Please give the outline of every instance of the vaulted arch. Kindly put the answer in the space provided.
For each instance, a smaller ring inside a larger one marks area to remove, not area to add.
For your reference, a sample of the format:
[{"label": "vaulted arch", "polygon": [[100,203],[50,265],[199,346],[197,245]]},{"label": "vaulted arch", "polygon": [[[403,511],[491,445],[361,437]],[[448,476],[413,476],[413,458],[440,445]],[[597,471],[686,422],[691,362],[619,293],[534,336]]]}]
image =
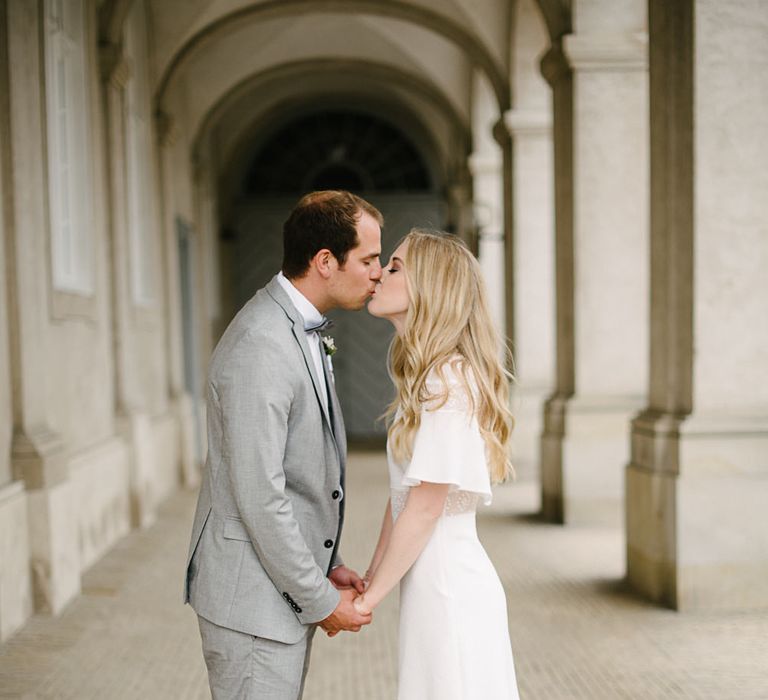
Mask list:
[{"label": "vaulted arch", "polygon": [[161,106],[174,77],[185,62],[200,46],[224,36],[235,28],[249,22],[258,22],[301,15],[340,13],[355,13],[401,20],[430,30],[461,48],[473,64],[477,65],[487,76],[502,112],[508,107],[510,98],[509,83],[502,68],[479,39],[471,32],[443,14],[422,6],[416,6],[403,0],[390,0],[384,3],[377,0],[331,0],[321,3],[311,0],[268,0],[262,3],[241,8],[217,19],[195,33],[178,48],[164,69],[155,94],[156,104]]}]

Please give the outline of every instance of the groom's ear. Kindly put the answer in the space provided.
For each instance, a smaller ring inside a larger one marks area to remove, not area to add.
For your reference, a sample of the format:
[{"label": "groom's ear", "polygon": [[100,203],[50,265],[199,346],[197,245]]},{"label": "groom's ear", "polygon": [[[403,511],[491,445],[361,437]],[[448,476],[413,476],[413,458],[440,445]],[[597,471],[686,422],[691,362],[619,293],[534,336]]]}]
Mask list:
[{"label": "groom's ear", "polygon": [[310,262],[310,266],[315,268],[320,276],[324,279],[328,279],[332,273],[338,266],[338,264],[335,257],[329,249],[320,249],[315,255]]}]

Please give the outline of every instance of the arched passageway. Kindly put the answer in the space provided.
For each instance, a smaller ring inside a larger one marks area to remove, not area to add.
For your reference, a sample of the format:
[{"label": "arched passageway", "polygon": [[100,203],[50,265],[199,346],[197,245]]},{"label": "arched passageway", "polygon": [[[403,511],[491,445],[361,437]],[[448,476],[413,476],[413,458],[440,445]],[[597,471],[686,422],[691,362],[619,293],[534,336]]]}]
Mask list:
[{"label": "arched passageway", "polygon": [[[383,262],[411,225],[451,229],[440,168],[435,150],[415,120],[401,119],[399,124],[377,114],[377,110],[360,108],[351,99],[331,101],[324,104],[302,104],[281,118],[258,126],[252,139],[238,151],[247,168],[243,168],[237,193],[221,192],[222,199],[232,203],[221,215],[224,274],[222,278],[230,288],[225,296],[233,300],[232,313],[237,310],[280,269],[282,258],[282,224],[300,195],[319,189],[347,189],[365,197],[381,210],[386,220],[382,235]],[[330,314],[335,323],[332,334],[340,351],[334,358],[334,369],[350,440],[360,442],[381,441],[385,426],[378,420],[391,396],[391,384],[386,371],[386,356],[391,334],[390,325],[363,312],[335,311]]]}]

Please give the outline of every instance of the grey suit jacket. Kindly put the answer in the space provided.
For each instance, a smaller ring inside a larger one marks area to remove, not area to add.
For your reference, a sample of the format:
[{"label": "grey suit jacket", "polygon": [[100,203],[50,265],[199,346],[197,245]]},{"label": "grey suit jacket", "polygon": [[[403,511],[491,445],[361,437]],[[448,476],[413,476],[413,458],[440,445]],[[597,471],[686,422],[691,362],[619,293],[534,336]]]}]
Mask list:
[{"label": "grey suit jacket", "polygon": [[275,278],[243,307],[224,333],[212,356],[207,385],[208,455],[193,525],[186,572],[184,597],[200,615],[217,625],[285,643],[295,643],[304,637],[310,625],[327,617],[339,603],[339,594],[326,577],[332,565],[340,563],[337,552],[344,511],[344,477],[346,442],[339,404],[329,375],[324,379],[330,387],[329,410],[319,399],[325,389],[323,376],[317,379],[301,317]]}]

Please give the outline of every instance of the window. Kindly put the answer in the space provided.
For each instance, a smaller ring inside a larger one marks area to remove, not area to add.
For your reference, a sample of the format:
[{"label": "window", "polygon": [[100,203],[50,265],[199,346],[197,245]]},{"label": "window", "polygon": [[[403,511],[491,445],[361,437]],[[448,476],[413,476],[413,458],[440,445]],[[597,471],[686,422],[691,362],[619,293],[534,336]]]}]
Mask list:
[{"label": "window", "polygon": [[82,0],[46,0],[46,80],[49,204],[51,236],[51,254],[53,285],[56,290],[89,295],[94,292],[92,241],[86,206],[90,179],[88,135],[88,110],[83,9]]}]

